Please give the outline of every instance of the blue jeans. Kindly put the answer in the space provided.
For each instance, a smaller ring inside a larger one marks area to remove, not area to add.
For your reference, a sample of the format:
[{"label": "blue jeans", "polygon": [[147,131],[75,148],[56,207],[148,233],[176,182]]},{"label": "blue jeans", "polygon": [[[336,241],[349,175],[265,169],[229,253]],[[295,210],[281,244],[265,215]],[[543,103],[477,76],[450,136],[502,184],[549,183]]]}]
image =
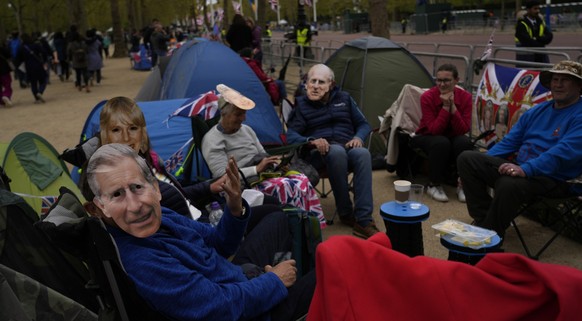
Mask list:
[{"label": "blue jeans", "polygon": [[[372,191],[372,169],[371,156],[369,152],[366,148],[358,148],[346,149],[343,145],[335,144],[331,144],[329,152],[323,157],[316,149],[312,150],[308,161],[318,170],[326,168],[334,195],[337,211],[340,216],[349,215],[354,215],[358,224],[365,227],[372,221],[373,200]],[[355,208],[353,207],[349,192],[348,173],[353,171],[354,175],[353,183]]]}]

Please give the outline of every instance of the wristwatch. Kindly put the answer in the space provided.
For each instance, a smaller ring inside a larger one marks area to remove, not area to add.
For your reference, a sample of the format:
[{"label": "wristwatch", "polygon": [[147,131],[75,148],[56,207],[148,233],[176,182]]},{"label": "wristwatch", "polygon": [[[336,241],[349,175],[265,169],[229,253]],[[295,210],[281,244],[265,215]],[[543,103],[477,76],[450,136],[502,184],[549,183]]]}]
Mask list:
[{"label": "wristwatch", "polygon": [[241,212],[241,216],[240,214],[239,218],[244,218],[246,214],[246,207],[243,205]]}]

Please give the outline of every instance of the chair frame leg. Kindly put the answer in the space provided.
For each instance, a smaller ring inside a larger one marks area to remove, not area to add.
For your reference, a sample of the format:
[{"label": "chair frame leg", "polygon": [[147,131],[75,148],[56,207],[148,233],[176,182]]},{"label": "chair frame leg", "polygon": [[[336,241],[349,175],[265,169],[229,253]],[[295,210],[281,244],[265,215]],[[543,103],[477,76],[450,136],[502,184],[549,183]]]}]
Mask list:
[{"label": "chair frame leg", "polygon": [[553,236],[543,244],[543,245],[534,255],[529,247],[526,243],[525,239],[518,226],[514,219],[511,224],[514,228],[519,239],[528,257],[535,260],[539,260],[539,258],[544,251],[553,243],[555,239],[559,236],[571,225],[567,224],[572,221],[577,221],[577,216],[580,215],[582,208],[582,201],[578,201],[573,204],[565,204],[564,208],[560,212],[560,217],[558,217],[546,226],[550,227],[560,222],[562,223],[562,226],[554,232]]}]

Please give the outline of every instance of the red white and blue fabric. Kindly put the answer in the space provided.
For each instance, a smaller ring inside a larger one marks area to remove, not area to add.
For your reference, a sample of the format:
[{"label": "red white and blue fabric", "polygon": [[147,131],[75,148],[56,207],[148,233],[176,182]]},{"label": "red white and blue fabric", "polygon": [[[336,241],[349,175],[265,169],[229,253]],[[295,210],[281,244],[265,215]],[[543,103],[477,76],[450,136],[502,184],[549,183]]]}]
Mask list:
[{"label": "red white and blue fabric", "polygon": [[307,6],[312,7],[312,1],[310,0],[304,0],[304,4]]},{"label": "red white and blue fabric", "polygon": [[257,11],[257,5],[255,1],[256,0],[249,0],[249,3],[254,13],[255,12]]},{"label": "red white and blue fabric", "polygon": [[206,120],[213,118],[218,110],[218,101],[219,97],[213,91],[209,91],[187,100],[175,111],[169,116],[168,120],[176,116],[190,117],[199,116],[203,117]]},{"label": "red white and blue fabric", "polygon": [[186,157],[185,153],[189,152],[189,147],[194,139],[191,138],[184,144],[166,160],[164,162],[164,166],[168,172],[176,177],[180,177],[182,173],[181,172],[182,167],[184,163]]},{"label": "red white and blue fabric", "polygon": [[496,141],[500,140],[510,129],[524,112],[537,104],[551,99],[551,92],[540,84],[539,79],[539,71],[528,70],[497,65],[489,62],[486,66],[482,79],[478,87],[473,110],[477,121],[473,128],[480,134],[488,130],[496,131],[482,140],[483,146],[489,146]]},{"label": "red white and blue fabric", "polygon": [[232,2],[233,8],[236,14],[240,14],[241,4],[239,2],[233,1]]},{"label": "red white and blue fabric", "polygon": [[43,215],[47,214],[50,208],[57,202],[58,198],[58,196],[42,196],[41,209],[41,214]]},{"label": "red white and blue fabric", "polygon": [[321,228],[325,228],[326,222],[320,201],[315,190],[309,181],[309,179],[303,174],[291,174],[284,177],[272,178],[264,180],[257,184],[254,188],[269,196],[277,197],[282,204],[288,204],[306,211],[311,215],[316,216],[320,222]]},{"label": "red white and blue fabric", "polygon": [[278,4],[278,0],[269,0],[270,6],[271,4],[271,8],[273,11],[277,11]]}]

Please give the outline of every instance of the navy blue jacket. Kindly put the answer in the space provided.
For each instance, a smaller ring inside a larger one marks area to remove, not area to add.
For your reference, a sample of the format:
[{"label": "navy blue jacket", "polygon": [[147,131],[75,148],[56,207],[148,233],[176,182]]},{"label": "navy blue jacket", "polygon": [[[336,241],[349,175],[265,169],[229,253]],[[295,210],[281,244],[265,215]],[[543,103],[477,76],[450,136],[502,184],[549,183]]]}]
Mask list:
[{"label": "navy blue jacket", "polygon": [[341,91],[336,87],[331,91],[329,100],[325,103],[309,100],[307,96],[301,96],[296,99],[296,104],[287,123],[288,127],[287,138],[290,143],[301,143],[310,140],[320,138],[324,138],[331,144],[339,144],[343,145],[357,136],[363,143],[372,129],[356,103],[347,92]]}]

